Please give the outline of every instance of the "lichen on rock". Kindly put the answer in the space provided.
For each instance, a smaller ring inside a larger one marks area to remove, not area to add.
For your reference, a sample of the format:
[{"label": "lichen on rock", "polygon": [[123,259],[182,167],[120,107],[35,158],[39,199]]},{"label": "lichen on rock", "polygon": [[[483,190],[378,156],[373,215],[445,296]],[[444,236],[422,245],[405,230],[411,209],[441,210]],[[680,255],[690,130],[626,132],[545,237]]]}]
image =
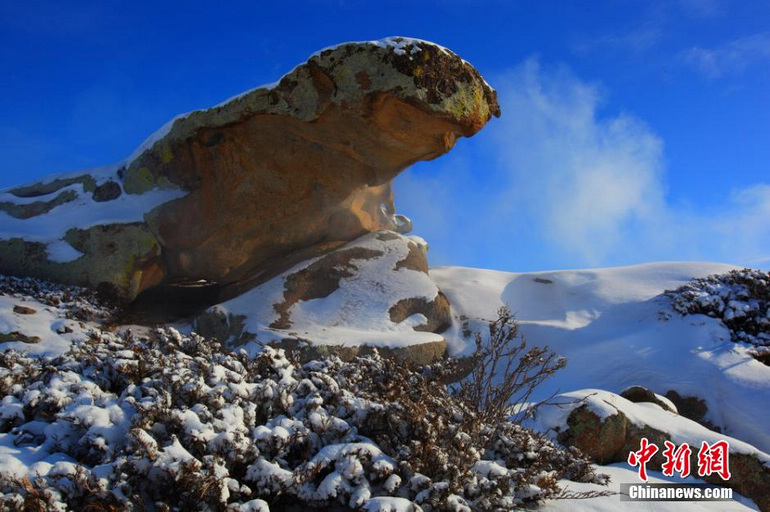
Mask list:
[{"label": "lichen on rock", "polygon": [[[416,161],[434,159],[450,150],[458,138],[472,136],[500,112],[495,93],[472,66],[453,53],[432,43],[404,38],[392,38],[381,41],[344,44],[316,53],[273,85],[252,90],[215,107],[180,116],[150,138],[128,160],[111,167],[82,172],[0,192],[0,271],[17,275],[30,275],[91,287],[105,283],[127,302],[152,287],[201,280],[220,286],[228,293],[239,293],[268,280],[301,261],[320,256],[368,233],[389,230],[405,233],[411,229],[411,221],[396,213],[391,183],[393,178]],[[73,219],[57,233],[25,232],[24,225],[41,227],[43,219]],[[75,248],[52,258],[47,249],[53,244]],[[38,222],[23,225],[27,218]],[[12,222],[13,230],[2,229]]]}]

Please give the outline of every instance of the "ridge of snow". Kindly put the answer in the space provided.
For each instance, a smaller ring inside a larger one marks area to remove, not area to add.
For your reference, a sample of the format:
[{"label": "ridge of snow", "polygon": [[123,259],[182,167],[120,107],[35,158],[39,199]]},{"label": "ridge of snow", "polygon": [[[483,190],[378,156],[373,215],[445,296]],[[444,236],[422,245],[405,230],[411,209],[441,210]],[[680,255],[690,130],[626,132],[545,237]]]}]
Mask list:
[{"label": "ridge of snow", "polygon": [[63,240],[59,240],[47,244],[48,259],[53,262],[64,263],[73,261],[84,255],[84,254],[73,247],[67,242]]},{"label": "ridge of snow", "polygon": [[[92,199],[90,194],[84,192],[81,184],[72,187],[80,192],[76,199],[61,205],[41,215],[25,219],[20,219],[13,217],[4,211],[0,211],[0,239],[21,238],[31,242],[59,243],[70,228],[86,229],[103,224],[122,224],[143,221],[145,214],[161,204],[183,196],[187,193],[179,189],[152,189],[140,195],[135,195],[123,193],[116,199],[104,202],[97,202]],[[88,215],[84,215],[84,208],[87,208]]]}]

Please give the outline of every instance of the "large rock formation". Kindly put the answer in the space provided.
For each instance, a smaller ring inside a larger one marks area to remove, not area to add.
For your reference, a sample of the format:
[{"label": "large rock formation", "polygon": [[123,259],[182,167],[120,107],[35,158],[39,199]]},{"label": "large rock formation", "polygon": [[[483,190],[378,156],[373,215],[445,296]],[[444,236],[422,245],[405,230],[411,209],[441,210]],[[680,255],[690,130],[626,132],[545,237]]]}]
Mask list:
[{"label": "large rock formation", "polygon": [[37,276],[80,285],[108,287],[129,301],[151,287],[205,282],[213,287],[217,300],[237,295],[302,261],[327,252],[366,233],[382,230],[406,231],[409,221],[395,214],[390,180],[415,161],[435,158],[450,150],[458,137],[474,135],[492,115],[500,115],[496,95],[472,66],[450,51],[427,42],[396,38],[372,43],[352,43],[321,51],[271,86],[254,89],[219,106],[178,117],[151,138],[122,164],[0,192],[0,273]]}]

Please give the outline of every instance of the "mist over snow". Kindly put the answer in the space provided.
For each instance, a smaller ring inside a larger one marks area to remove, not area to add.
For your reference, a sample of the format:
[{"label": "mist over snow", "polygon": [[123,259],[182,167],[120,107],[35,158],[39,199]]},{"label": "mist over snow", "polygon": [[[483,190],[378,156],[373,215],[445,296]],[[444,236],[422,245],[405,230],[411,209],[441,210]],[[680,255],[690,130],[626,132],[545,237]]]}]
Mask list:
[{"label": "mist over snow", "polygon": [[[696,209],[695,191],[668,189],[667,173],[677,171],[667,167],[665,142],[650,125],[629,112],[611,112],[602,108],[613,92],[574,74],[567,66],[548,66],[533,57],[507,72],[489,79],[496,86],[504,113],[470,144],[462,140],[454,152],[444,159],[406,171],[396,181],[397,208],[415,221],[415,232],[431,241],[433,264],[470,264],[482,255],[493,268],[528,270],[556,267],[608,266],[654,261],[706,260],[760,267],[770,264],[770,183],[723,191],[721,202]],[[477,168],[476,161],[493,162],[491,168]],[[737,173],[741,169],[724,169],[724,173]]]}]

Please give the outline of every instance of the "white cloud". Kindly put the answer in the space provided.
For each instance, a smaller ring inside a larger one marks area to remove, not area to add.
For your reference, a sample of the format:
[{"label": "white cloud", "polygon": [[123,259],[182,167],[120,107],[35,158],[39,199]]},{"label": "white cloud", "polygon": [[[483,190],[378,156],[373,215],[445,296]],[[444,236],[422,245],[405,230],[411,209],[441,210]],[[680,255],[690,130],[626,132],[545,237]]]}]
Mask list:
[{"label": "white cloud", "polygon": [[740,254],[742,259],[748,264],[753,264],[770,259],[770,185],[762,184],[735,191],[731,194],[727,211],[716,219],[716,229],[717,237],[713,240],[721,245],[721,251]]},{"label": "white cloud", "polygon": [[681,53],[681,57],[684,61],[712,78],[717,78],[730,73],[740,73],[750,66],[757,62],[770,62],[770,35],[766,33],[760,33],[736,39],[719,47],[709,49],[698,47],[691,48]]},{"label": "white cloud", "polygon": [[598,88],[579,80],[563,69],[545,73],[536,60],[530,60],[502,78],[501,101],[509,115],[503,117],[495,133],[499,154],[511,180],[518,201],[537,214],[544,237],[551,243],[567,247],[589,264],[599,264],[608,253],[621,242],[624,225],[647,218],[663,202],[659,176],[662,168],[662,141],[641,122],[625,115],[604,119],[596,118],[602,94]]},{"label": "white cloud", "polygon": [[[504,115],[489,125],[474,155],[466,155],[467,148],[461,148],[460,160],[452,161],[452,155],[436,162],[441,171],[432,176],[410,171],[396,182],[397,205],[413,218],[417,233],[426,237],[438,250],[438,263],[471,264],[478,255],[497,251],[493,266],[515,270],[522,266],[533,269],[532,261],[522,264],[521,253],[535,254],[544,265],[577,267],[613,265],[665,260],[705,260],[763,266],[770,253],[770,185],[763,184],[726,194],[723,204],[713,205],[706,211],[671,203],[666,194],[664,144],[648,125],[628,114],[601,115],[602,92],[599,86],[584,82],[563,68],[545,69],[535,60],[530,60],[495,80]],[[686,191],[678,191],[678,197],[687,197]]]}]

